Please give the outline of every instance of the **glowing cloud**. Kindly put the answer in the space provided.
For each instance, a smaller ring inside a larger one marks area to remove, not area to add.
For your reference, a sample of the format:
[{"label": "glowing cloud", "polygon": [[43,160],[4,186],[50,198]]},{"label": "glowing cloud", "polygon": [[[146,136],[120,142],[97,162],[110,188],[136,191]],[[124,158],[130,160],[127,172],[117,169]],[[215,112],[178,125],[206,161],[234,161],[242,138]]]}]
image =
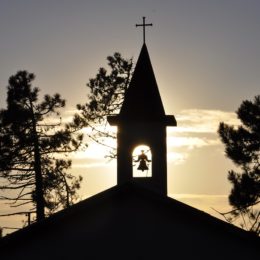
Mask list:
[{"label": "glowing cloud", "polygon": [[238,125],[239,121],[236,117],[236,113],[222,111],[218,110],[207,110],[191,109],[182,111],[175,117],[177,118],[178,126],[174,128],[169,128],[167,131],[168,135],[167,139],[168,151],[168,162],[176,164],[184,163],[189,156],[191,150],[195,149],[199,149],[210,146],[220,147],[222,144],[219,137],[217,133],[219,123],[222,121],[226,123],[234,125]]},{"label": "glowing cloud", "polygon": [[238,125],[240,121],[236,118],[236,114],[233,112],[229,112],[217,110],[212,110],[192,109],[184,110],[179,113],[176,117],[178,123],[177,127],[170,130],[171,132],[192,133],[216,133],[218,128],[219,123],[223,121],[223,122],[234,125]]}]

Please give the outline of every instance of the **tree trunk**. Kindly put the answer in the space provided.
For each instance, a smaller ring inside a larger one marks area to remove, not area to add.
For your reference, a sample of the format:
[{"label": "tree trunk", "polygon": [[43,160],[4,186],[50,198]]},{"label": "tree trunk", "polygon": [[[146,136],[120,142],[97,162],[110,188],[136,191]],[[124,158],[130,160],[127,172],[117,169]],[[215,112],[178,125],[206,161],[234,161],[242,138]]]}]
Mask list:
[{"label": "tree trunk", "polygon": [[44,210],[44,204],[43,187],[43,183],[41,169],[41,160],[40,156],[38,139],[37,132],[36,135],[34,138],[34,168],[35,172],[36,188],[36,212],[37,222],[43,219],[44,219],[45,215]]},{"label": "tree trunk", "polygon": [[36,204],[36,218],[37,222],[43,220],[45,217],[44,209],[45,205],[43,193],[43,182],[41,166],[41,159],[39,147],[39,141],[37,132],[36,125],[35,115],[33,109],[33,104],[30,98],[31,111],[32,115],[32,132],[34,147],[34,162],[35,180]]}]

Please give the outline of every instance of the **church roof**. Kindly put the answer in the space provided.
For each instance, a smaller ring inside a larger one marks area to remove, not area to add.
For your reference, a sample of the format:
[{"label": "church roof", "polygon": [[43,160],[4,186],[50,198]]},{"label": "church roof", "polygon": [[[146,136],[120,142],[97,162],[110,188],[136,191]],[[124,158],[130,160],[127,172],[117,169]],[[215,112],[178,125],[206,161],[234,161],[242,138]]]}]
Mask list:
[{"label": "church roof", "polygon": [[[161,98],[152,66],[146,44],[144,43],[141,50],[130,84],[127,90],[125,96],[120,112],[119,117],[114,118],[114,120],[119,120],[117,119],[128,121],[134,120],[135,121],[158,121],[166,123],[166,125],[170,125],[175,126],[177,122],[173,116],[166,116]],[[108,119],[113,125],[113,116]]]},{"label": "church roof", "polygon": [[259,256],[259,239],[236,227],[215,218],[203,212],[170,198],[145,189],[133,183],[127,183],[109,189],[55,214],[43,221],[32,225],[9,235],[0,240],[1,259],[18,259],[21,255],[28,260],[35,259],[39,260],[44,259],[135,259],[167,259],[176,257],[182,259],[215,259],[224,258],[247,259]]}]

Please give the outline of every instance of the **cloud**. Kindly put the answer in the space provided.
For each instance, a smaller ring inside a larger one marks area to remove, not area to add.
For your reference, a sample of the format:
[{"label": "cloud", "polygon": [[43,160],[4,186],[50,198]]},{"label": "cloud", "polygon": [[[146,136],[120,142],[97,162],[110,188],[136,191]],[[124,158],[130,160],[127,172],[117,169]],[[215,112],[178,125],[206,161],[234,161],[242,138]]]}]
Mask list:
[{"label": "cloud", "polygon": [[218,145],[220,144],[220,141],[217,139],[211,139],[206,137],[195,137],[197,136],[183,137],[179,136],[177,137],[173,136],[169,136],[167,139],[168,148],[169,147],[188,147],[189,149],[198,148],[205,146],[209,146]]},{"label": "cloud", "polygon": [[230,112],[218,110],[214,110],[192,109],[188,110],[182,110],[176,117],[177,123],[177,127],[171,129],[170,132],[193,133],[216,133],[220,122],[224,122],[228,124],[236,125],[240,124],[234,112]]},{"label": "cloud", "polygon": [[217,132],[219,124],[222,121],[226,123],[234,125],[238,125],[239,121],[236,117],[236,113],[217,110],[190,109],[181,111],[176,117],[177,121],[177,127],[167,129],[167,144],[169,152],[168,153],[168,161],[177,164],[181,164],[185,162],[189,156],[192,150],[197,149],[201,149],[205,147],[212,147],[212,149],[219,149],[223,150],[221,141],[219,137]]},{"label": "cloud", "polygon": [[73,168],[94,168],[101,167],[105,165],[104,163],[73,163]]},{"label": "cloud", "polygon": [[224,199],[222,198],[227,199],[228,195],[224,194],[196,194],[178,193],[173,193],[168,195],[173,198],[182,200],[189,199],[195,199],[193,200],[200,199],[215,200]]},{"label": "cloud", "polygon": [[89,162],[83,161],[85,162],[77,162],[73,163],[73,168],[95,168],[106,167],[106,168],[111,166],[112,164],[113,166],[115,165],[107,161],[103,160],[96,160],[95,162],[87,161]]},{"label": "cloud", "polygon": [[188,153],[174,152],[168,152],[167,155],[167,160],[169,163],[180,164],[184,163],[188,156]]}]

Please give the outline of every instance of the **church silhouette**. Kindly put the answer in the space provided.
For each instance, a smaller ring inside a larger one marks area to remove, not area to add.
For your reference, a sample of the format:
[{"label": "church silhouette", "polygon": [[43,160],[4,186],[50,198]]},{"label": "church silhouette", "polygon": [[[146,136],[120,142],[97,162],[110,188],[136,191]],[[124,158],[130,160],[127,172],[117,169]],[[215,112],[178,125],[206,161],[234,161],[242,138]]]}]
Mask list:
[{"label": "church silhouette", "polygon": [[[0,240],[0,260],[15,260],[20,259],[33,260],[102,259],[158,259],[234,259],[238,260],[255,259],[259,258],[260,248],[259,238],[239,228],[213,217],[208,214],[180,202],[167,196],[167,165],[166,126],[177,126],[174,116],[165,113],[146,45],[144,41],[134,72],[132,79],[119,114],[108,117],[108,123],[118,127],[117,170],[117,185],[55,214],[44,220],[24,228],[5,237]],[[133,177],[133,160],[132,153],[134,148],[141,144],[149,147],[152,157],[151,177]]]}]

